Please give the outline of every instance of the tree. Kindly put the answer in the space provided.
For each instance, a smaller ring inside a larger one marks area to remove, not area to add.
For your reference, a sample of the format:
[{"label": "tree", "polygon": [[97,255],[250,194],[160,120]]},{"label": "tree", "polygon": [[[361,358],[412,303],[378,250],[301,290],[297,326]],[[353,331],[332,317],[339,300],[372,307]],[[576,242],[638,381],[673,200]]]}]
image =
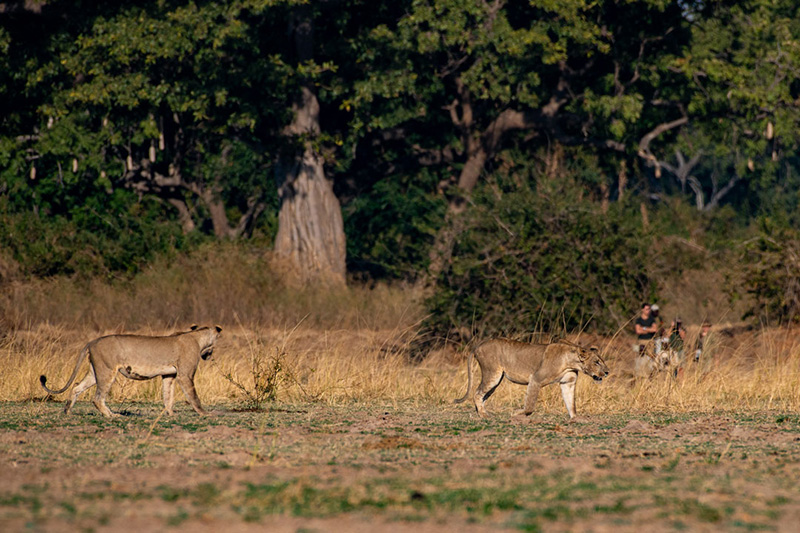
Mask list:
[{"label": "tree", "polygon": [[[255,99],[269,100],[273,98],[267,91],[252,95],[253,87],[276,87],[280,69],[251,68],[259,54],[241,14],[249,2],[235,2],[226,4],[182,5],[173,8],[160,4],[127,8],[106,16],[100,13],[91,22],[89,30],[62,49],[48,69],[39,73],[42,83],[58,83],[60,87],[40,110],[49,127],[40,133],[36,149],[51,156],[64,171],[78,177],[92,175],[107,188],[119,185],[159,198],[176,209],[185,232],[194,229],[198,219],[209,217],[216,237],[235,237],[250,231],[257,216],[266,208],[264,178],[266,162],[253,152],[263,150],[256,128],[274,107],[256,108]],[[228,218],[233,203],[239,209],[232,224]],[[204,212],[198,213],[195,204],[203,207]]]},{"label": "tree", "polygon": [[314,14],[310,6],[301,5],[292,12],[289,21],[289,33],[293,39],[295,59],[300,76],[292,90],[295,96],[292,108],[294,117],[284,132],[292,142],[284,151],[276,168],[276,180],[280,199],[279,228],[275,243],[275,252],[302,281],[322,281],[341,286],[345,281],[345,239],[341,208],[333,189],[333,182],[326,175],[323,158],[318,146],[320,132],[320,106],[311,77],[317,70],[314,64]]},{"label": "tree", "polygon": [[[187,233],[208,223],[218,238],[248,236],[259,214],[274,202],[281,205],[275,253],[287,259],[301,279],[324,278],[340,285],[345,279],[345,246],[341,210],[325,165],[335,162],[329,136],[321,130],[318,94],[322,76],[337,69],[329,58],[315,63],[315,56],[340,58],[341,44],[329,45],[327,39],[342,41],[341,31],[357,30],[356,23],[339,29],[339,22],[351,20],[347,10],[339,10],[335,3],[313,6],[303,1],[239,0],[222,4],[139,2],[129,6],[98,6],[68,15],[66,3],[52,2],[45,9],[48,19],[66,19],[74,24],[50,32],[39,64],[13,73],[26,76],[21,85],[41,91],[41,96],[26,108],[30,114],[12,127],[22,132],[4,138],[9,156],[8,173],[19,177],[30,170],[40,183],[74,184],[104,192],[124,188],[145,197],[156,198],[173,209]],[[321,46],[313,37],[317,25],[326,31]],[[30,192],[34,181],[21,186]],[[293,38],[286,42],[286,28]]]},{"label": "tree", "polygon": [[[800,24],[798,20],[800,10],[795,2],[753,0],[744,2],[721,2],[699,3],[686,15],[691,19],[692,39],[672,68],[683,75],[685,87],[679,116],[655,129],[640,142],[639,153],[658,176],[662,169],[676,178],[682,190],[690,189],[696,208],[702,212],[714,209],[735,190],[753,192],[773,188],[786,158],[794,153],[800,139],[800,86],[797,81],[800,70]],[[658,149],[651,149],[650,142],[673,128],[679,132],[672,142],[666,142]]]},{"label": "tree", "polygon": [[[347,103],[357,109],[353,127],[356,134],[371,135],[379,129],[386,138],[405,138],[421,165],[444,165],[453,168],[447,189],[451,219],[463,210],[465,201],[485,172],[489,171],[499,151],[513,141],[536,146],[549,143],[584,146],[626,155],[659,118],[660,108],[649,119],[644,111],[661,103],[655,86],[670,74],[669,62],[687,38],[681,5],[653,0],[623,2],[518,2],[454,0],[414,0],[398,22],[375,27],[360,52],[365,71]],[[452,245],[452,233],[444,232],[434,252],[445,260]],[[438,260],[432,266],[434,276],[446,261]]]}]

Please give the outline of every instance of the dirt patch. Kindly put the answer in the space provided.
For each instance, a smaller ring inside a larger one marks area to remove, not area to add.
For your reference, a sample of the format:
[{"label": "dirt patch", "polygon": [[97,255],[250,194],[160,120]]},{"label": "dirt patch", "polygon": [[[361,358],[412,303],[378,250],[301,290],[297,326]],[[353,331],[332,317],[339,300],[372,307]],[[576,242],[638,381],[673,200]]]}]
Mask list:
[{"label": "dirt patch", "polygon": [[377,439],[371,439],[366,441],[362,446],[363,449],[368,450],[382,450],[404,448],[408,449],[421,448],[427,447],[417,439],[409,438],[398,436],[390,436]]},{"label": "dirt patch", "polygon": [[622,428],[622,432],[631,433],[652,433],[655,429],[649,424],[640,420],[631,420]]},{"label": "dirt patch", "polygon": [[73,416],[63,418],[58,405],[5,404],[0,412],[0,466],[4,486],[0,487],[0,530],[93,530],[98,531],[161,530],[179,527],[198,531],[319,530],[373,531],[377,528],[414,532],[524,530],[646,531],[760,529],[791,531],[800,518],[796,481],[800,476],[800,416],[773,412],[660,414],[583,416],[569,424],[561,414],[536,413],[524,423],[514,422],[510,408],[485,421],[454,406],[333,406],[305,404],[256,413],[240,413],[217,406],[215,417],[200,418],[183,405],[176,417],[158,419],[158,408],[109,421],[99,417],[89,404],[81,403]]}]

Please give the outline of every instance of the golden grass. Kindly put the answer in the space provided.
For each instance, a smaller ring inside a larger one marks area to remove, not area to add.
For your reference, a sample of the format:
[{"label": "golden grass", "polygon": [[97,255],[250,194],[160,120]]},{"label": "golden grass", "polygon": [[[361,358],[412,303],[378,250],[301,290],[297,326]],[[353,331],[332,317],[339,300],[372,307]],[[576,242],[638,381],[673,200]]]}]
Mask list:
[{"label": "golden grass", "polygon": [[[407,348],[413,339],[422,314],[419,295],[409,288],[381,286],[318,290],[288,287],[280,283],[269,268],[269,257],[258,250],[227,244],[207,247],[185,257],[156,264],[132,280],[111,283],[95,280],[78,282],[68,279],[7,283],[0,299],[0,401],[19,401],[45,397],[38,378],[45,373],[51,386],[64,386],[80,350],[89,340],[105,334],[124,332],[165,335],[194,323],[223,325],[224,330],[211,363],[202,361],[195,381],[202,401],[210,405],[244,406],[242,391],[224,376],[229,373],[242,386],[253,387],[253,359],[283,358],[277,396],[279,402],[315,401],[336,404],[349,402],[410,403],[441,406],[462,395],[466,386],[465,354],[444,350],[432,353],[420,364],[410,363]],[[629,333],[611,339],[583,334],[579,341],[603,346],[613,375],[600,386],[585,378],[578,381],[578,411],[587,414],[614,411],[637,412],[672,411],[676,412],[774,409],[784,411],[800,411],[800,338],[793,329],[738,330],[734,336],[725,335],[726,324],[715,324],[713,337],[706,343],[710,357],[697,366],[690,362],[677,380],[665,375],[634,384],[626,375],[633,362]],[[160,402],[160,380],[136,382],[119,378],[112,391],[112,400]],[[524,387],[503,383],[488,403],[489,410],[506,411],[521,406]],[[565,414],[557,385],[542,390],[538,409]],[[697,325],[690,327],[686,346],[693,346]],[[472,406],[462,405],[465,415],[472,416]]]},{"label": "golden grass", "polygon": [[293,327],[301,322],[308,327],[363,329],[394,328],[399,323],[412,323],[420,319],[420,307],[411,288],[400,289],[386,286],[310,289],[287,286],[279,281],[271,267],[271,256],[260,250],[230,243],[217,243],[172,260],[161,259],[131,280],[110,282],[99,279],[79,280],[64,278],[7,283],[0,294],[0,325],[8,329],[27,329],[38,323],[60,324],[81,329],[88,328],[97,331],[164,330],[183,324],[255,324],[260,326]]},{"label": "golden grass", "polygon": [[[245,406],[242,392],[223,376],[229,371],[245,387],[253,387],[252,359],[257,353],[268,358],[283,353],[282,379],[277,392],[278,402],[290,403],[312,401],[333,404],[364,402],[390,404],[445,405],[463,394],[466,386],[466,365],[462,354],[449,351],[435,352],[420,365],[408,362],[398,330],[320,330],[311,328],[275,329],[234,326],[226,327],[211,362],[202,362],[195,382],[204,405]],[[612,412],[680,412],[747,410],[797,411],[800,407],[800,346],[792,330],[771,330],[750,334],[735,346],[719,340],[711,349],[716,356],[699,364],[688,362],[678,380],[664,374],[633,384],[624,373],[633,358],[625,346],[608,348],[606,357],[613,374],[600,386],[585,377],[578,382],[578,410],[584,414]],[[50,384],[62,387],[83,344],[98,332],[42,325],[27,331],[15,331],[0,344],[0,401],[17,401],[45,397],[37,379],[44,372]],[[160,402],[160,381],[134,382],[120,377],[112,390],[112,401]],[[521,406],[524,387],[503,382],[487,405],[490,410],[504,412]],[[557,385],[544,388],[537,408],[547,412],[565,412]],[[465,416],[473,416],[471,404],[463,405]]]}]

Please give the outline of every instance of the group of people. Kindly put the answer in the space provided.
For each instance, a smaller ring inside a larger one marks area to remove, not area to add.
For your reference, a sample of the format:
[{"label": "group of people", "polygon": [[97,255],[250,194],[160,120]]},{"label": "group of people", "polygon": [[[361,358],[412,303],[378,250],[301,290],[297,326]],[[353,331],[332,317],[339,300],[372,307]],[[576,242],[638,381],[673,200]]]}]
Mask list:
[{"label": "group of people", "polygon": [[[685,347],[686,331],[680,318],[676,317],[672,322],[668,331],[664,327],[664,322],[659,313],[659,308],[657,304],[642,303],[640,315],[636,320],[634,326],[637,342],[634,347],[637,356],[644,356],[646,345],[653,343],[653,350],[656,355],[668,348],[678,353],[682,361]],[[699,362],[702,356],[705,341],[708,336],[711,326],[710,322],[704,321],[702,325],[695,344],[694,361]]]}]

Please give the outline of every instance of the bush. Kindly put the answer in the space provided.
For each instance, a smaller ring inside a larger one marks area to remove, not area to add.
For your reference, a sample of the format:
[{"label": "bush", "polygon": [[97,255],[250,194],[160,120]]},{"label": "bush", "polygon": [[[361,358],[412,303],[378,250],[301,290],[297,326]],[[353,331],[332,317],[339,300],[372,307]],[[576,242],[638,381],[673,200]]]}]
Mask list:
[{"label": "bush", "polygon": [[642,231],[637,217],[620,206],[614,206],[605,213],[586,202],[569,201],[569,194],[544,197],[526,187],[519,190],[476,199],[476,205],[465,214],[464,229],[457,236],[451,262],[438,281],[434,292],[426,303],[430,317],[426,323],[431,333],[442,336],[465,327],[480,335],[516,335],[537,330],[555,333],[565,333],[586,327],[604,332],[612,332],[624,325],[639,302],[653,295],[655,285],[648,274],[647,261],[651,237]]},{"label": "bush", "polygon": [[766,324],[778,324],[800,321],[800,232],[789,228],[771,229],[764,226],[762,234],[745,243],[742,259],[743,273],[742,287],[751,296],[753,303],[745,313],[745,318],[752,317]]},{"label": "bush", "polygon": [[351,201],[344,210],[347,239],[348,268],[351,273],[374,279],[388,279],[413,280],[427,268],[431,243],[444,218],[446,204],[442,197],[434,193],[437,181],[436,176],[423,171],[418,177],[403,176],[378,182],[370,191],[363,193]]},{"label": "bush", "polygon": [[[171,254],[189,245],[177,223],[167,220],[163,215],[164,207],[152,200],[139,201],[131,192],[118,190],[104,199],[86,198],[83,205],[65,213],[54,214],[14,209],[5,198],[0,198],[0,247],[18,263],[22,276],[47,277],[63,274],[77,274],[85,277],[127,275],[136,273],[147,263],[160,255]],[[108,205],[101,205],[104,200]]]}]

